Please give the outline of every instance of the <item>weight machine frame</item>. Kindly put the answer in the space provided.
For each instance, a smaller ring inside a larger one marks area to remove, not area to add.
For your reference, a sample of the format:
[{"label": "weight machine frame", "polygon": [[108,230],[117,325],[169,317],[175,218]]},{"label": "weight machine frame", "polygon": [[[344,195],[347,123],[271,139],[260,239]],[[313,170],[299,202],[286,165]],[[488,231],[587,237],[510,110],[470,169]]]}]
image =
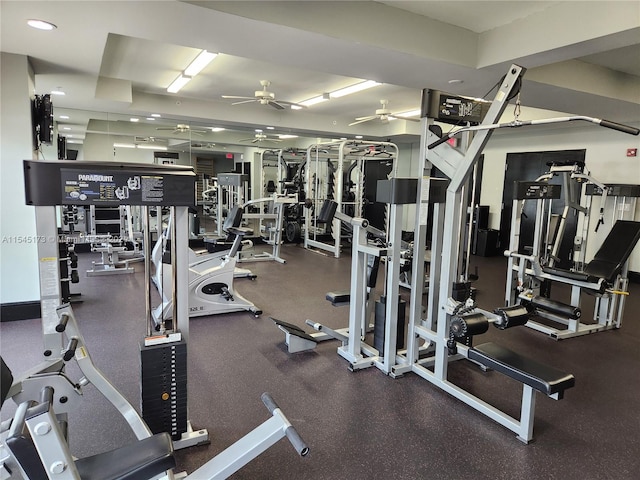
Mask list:
[{"label": "weight machine frame", "polygon": [[[330,225],[333,242],[323,242],[318,237],[326,233],[327,226],[318,224],[318,216],[324,201],[327,197],[327,180],[328,168],[320,164],[330,159],[337,162],[334,174],[335,191],[333,200],[338,204],[337,211],[345,214],[345,206],[350,205],[354,207],[353,217],[364,218],[364,170],[366,160],[376,158],[369,153],[376,154],[378,147],[388,154],[388,159],[394,162],[390,177],[397,177],[398,146],[389,142],[374,142],[359,140],[345,140],[338,142],[329,142],[310,145],[307,152],[307,163],[305,171],[306,185],[306,201],[304,243],[304,247],[308,249],[316,249],[333,254],[334,258],[339,258],[341,253],[341,227],[339,218],[334,218]],[[355,198],[354,202],[343,202],[343,174],[355,161],[356,165]]]}]

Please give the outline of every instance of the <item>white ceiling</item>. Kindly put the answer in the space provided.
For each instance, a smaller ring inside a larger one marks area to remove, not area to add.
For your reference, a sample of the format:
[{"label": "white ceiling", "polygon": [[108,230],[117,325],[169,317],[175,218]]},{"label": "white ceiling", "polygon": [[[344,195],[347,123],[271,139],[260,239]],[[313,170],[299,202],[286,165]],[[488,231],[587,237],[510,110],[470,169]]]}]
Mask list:
[{"label": "white ceiling", "polygon": [[[275,127],[266,133],[292,133],[309,137],[336,138],[361,134],[369,138],[412,139],[419,133],[417,123],[398,120],[385,124],[375,121],[349,127],[355,118],[373,114],[385,98],[392,113],[419,108],[422,88],[433,88],[473,96],[484,96],[514,62],[528,68],[522,92],[522,102],[527,107],[607,118],[621,122],[640,121],[640,1],[438,1],[367,1],[203,2],[147,1],[106,2],[0,1],[0,44],[2,51],[29,56],[36,75],[36,93],[42,94],[61,87],[68,95],[53,98],[56,116],[67,110],[72,118],[59,124],[81,137],[88,126],[93,132],[188,139],[188,134],[175,135],[156,126],[188,123],[197,126],[225,126],[228,131],[193,137],[198,143],[237,144],[256,128]],[[367,91],[318,104],[303,111],[279,110],[253,103],[234,106],[220,95],[250,96],[260,88],[259,80],[269,80],[277,99],[297,102],[367,79],[384,83]],[[203,48],[221,55],[177,94],[167,94],[166,88]],[[28,18],[40,18],[59,26],[52,32],[35,31],[25,25]],[[153,112],[163,116],[152,122],[144,119]],[[138,116],[142,121],[134,125],[128,120]]]}]

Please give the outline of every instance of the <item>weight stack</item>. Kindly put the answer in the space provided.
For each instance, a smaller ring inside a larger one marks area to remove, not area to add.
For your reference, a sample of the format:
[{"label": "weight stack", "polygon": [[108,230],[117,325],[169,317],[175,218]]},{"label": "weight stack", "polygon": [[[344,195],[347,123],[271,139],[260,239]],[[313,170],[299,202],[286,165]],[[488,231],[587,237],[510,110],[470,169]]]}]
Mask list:
[{"label": "weight stack", "polygon": [[[384,351],[386,315],[386,296],[381,296],[379,301],[376,301],[375,306],[374,335],[374,348],[381,353]],[[398,309],[397,328],[396,349],[403,349],[405,338],[405,323],[406,301],[399,297],[398,298]]]},{"label": "weight stack", "polygon": [[143,418],[153,433],[167,432],[171,435],[173,440],[179,440],[183,433],[187,431],[187,352],[185,340],[166,344],[147,346],[141,343],[142,397],[141,409]]}]

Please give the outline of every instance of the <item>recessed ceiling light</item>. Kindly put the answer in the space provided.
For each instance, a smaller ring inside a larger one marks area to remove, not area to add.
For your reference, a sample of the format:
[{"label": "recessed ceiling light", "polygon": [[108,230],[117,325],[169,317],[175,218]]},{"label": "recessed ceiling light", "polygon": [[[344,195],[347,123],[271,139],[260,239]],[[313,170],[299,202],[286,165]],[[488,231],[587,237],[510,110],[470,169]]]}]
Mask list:
[{"label": "recessed ceiling light", "polygon": [[131,119],[130,117],[130,122],[139,122],[139,118],[133,117]]},{"label": "recessed ceiling light", "polygon": [[452,79],[447,82],[452,85],[456,84],[460,84],[464,83],[464,81],[460,79]]},{"label": "recessed ceiling light", "polygon": [[63,127],[63,130],[71,130],[71,128],[69,127]]},{"label": "recessed ceiling light", "polygon": [[362,135],[357,135],[356,134],[355,139],[361,139],[363,138]]},{"label": "recessed ceiling light", "polygon": [[211,131],[214,132],[218,132],[223,131],[226,129],[222,127],[211,127]]},{"label": "recessed ceiling light", "polygon": [[57,27],[55,24],[41,20],[35,19],[30,19],[26,22],[30,27],[35,28],[41,30],[48,30],[48,31],[56,29]]},{"label": "recessed ceiling light", "polygon": [[70,117],[66,115],[61,115],[60,114],[59,119],[69,119]]},{"label": "recessed ceiling light", "polygon": [[269,127],[265,127],[269,130],[273,130],[276,128],[272,126],[267,126]]},{"label": "recessed ceiling light", "polygon": [[52,90],[50,93],[53,95],[57,95],[62,96],[66,95],[64,91],[60,90],[60,88],[59,86],[57,90]]},{"label": "recessed ceiling light", "polygon": [[150,115],[152,116],[150,117],[160,118],[161,116],[160,114],[154,113]]},{"label": "recessed ceiling light", "polygon": [[298,138],[298,136],[297,135],[287,134],[280,134],[279,137],[281,139],[287,139]]},{"label": "recessed ceiling light", "polygon": [[255,132],[260,133],[264,132],[263,131],[262,129],[255,129]]},{"label": "recessed ceiling light", "polygon": [[151,121],[155,121],[155,118],[151,117],[146,117],[146,120]]}]

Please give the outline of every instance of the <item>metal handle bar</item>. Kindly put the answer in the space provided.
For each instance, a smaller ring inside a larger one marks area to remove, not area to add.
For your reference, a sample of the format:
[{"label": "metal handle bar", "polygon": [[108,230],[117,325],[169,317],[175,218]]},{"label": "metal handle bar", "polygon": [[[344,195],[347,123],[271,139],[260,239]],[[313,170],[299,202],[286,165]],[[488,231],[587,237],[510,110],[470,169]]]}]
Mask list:
[{"label": "metal handle bar", "polygon": [[515,121],[507,123],[471,126],[461,128],[455,131],[449,133],[438,140],[428,145],[427,149],[432,149],[445,142],[462,132],[467,131],[473,131],[490,130],[502,128],[514,128],[523,126],[548,124],[572,121],[587,121],[608,128],[636,136],[640,134],[640,129],[607,120],[585,116],[570,116],[568,117],[557,117],[546,119],[523,121]]},{"label": "metal handle bar", "polygon": [[309,452],[309,448],[297,431],[290,423],[284,415],[277,404],[269,393],[265,392],[261,396],[263,403],[272,415],[279,415],[287,426],[285,429],[285,434],[297,452],[301,456],[306,456]]}]

